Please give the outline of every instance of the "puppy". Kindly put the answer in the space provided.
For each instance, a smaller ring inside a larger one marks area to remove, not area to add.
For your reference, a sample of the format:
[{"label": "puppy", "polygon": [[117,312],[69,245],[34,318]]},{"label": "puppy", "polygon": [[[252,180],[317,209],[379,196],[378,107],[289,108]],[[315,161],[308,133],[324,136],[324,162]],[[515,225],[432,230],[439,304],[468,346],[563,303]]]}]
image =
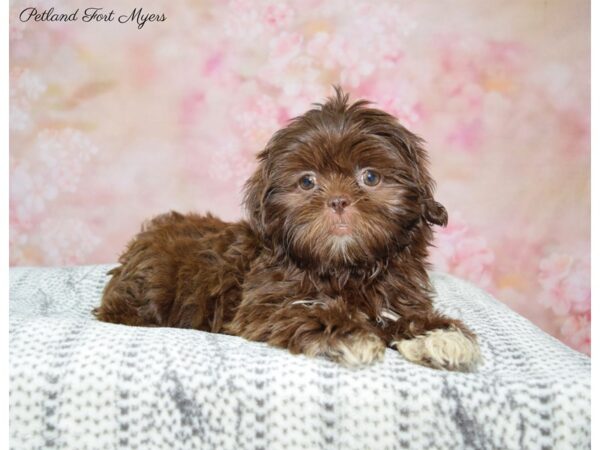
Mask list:
[{"label": "puppy", "polygon": [[433,188],[421,139],[399,124],[395,118],[361,100],[350,105],[347,95],[336,87],[336,95],[297,118],[275,134],[258,157],[258,167],[245,186],[246,220],[231,224],[209,215],[169,213],[152,219],[126,248],[104,291],[101,306],[93,312],[102,321],[139,326],[181,327],[240,336],[311,356],[322,356],[350,367],[366,366],[383,358],[386,347],[394,348],[410,361],[433,368],[465,371],[473,369],[481,357],[476,337],[463,323],[434,311],[426,260],[433,234],[432,225],[447,225],[447,210],[432,198]]}]

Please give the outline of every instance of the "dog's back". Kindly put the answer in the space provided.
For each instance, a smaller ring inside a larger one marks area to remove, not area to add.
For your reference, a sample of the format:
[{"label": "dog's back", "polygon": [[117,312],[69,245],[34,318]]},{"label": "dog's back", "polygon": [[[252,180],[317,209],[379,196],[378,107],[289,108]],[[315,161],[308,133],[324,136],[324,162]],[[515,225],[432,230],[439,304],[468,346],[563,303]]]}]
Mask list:
[{"label": "dog's back", "polygon": [[101,306],[93,312],[101,321],[140,326],[167,326],[198,329],[216,332],[221,331],[223,323],[231,319],[235,307],[239,302],[244,275],[257,251],[257,241],[246,222],[227,223],[209,214],[204,216],[193,214],[184,215],[174,212],[157,217],[145,224],[139,234],[131,241],[119,260],[120,265],[109,272],[112,277],[104,291]]}]

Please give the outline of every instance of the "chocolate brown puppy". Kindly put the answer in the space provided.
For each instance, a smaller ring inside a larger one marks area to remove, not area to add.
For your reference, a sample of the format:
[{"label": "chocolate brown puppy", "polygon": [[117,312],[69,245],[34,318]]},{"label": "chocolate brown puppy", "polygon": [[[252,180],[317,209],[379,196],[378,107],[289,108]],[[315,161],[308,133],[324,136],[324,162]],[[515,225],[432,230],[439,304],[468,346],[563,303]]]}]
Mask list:
[{"label": "chocolate brown puppy", "polygon": [[335,96],[295,119],[273,136],[258,157],[258,167],[245,186],[246,220],[229,224],[209,215],[168,213],[151,220],[126,248],[104,292],[101,306],[94,311],[99,320],[130,325],[180,327],[235,335],[312,356],[323,356],[350,367],[367,365],[383,358],[386,347],[394,348],[410,361],[435,368],[454,370],[471,370],[481,358],[476,337],[463,323],[436,312],[432,306],[432,290],[427,272],[427,252],[433,236],[432,226],[447,224],[447,210],[433,198],[433,185],[421,139],[402,126],[393,116],[374,108],[366,101],[349,103],[347,95],[337,88]]}]

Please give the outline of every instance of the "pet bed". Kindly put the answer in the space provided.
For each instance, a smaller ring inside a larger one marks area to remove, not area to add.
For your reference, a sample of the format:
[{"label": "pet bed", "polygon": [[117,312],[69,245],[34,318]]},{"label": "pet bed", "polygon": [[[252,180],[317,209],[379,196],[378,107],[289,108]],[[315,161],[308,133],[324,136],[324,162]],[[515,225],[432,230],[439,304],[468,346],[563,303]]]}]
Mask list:
[{"label": "pet bed", "polygon": [[479,335],[484,362],[474,374],[439,371],[411,364],[389,348],[383,362],[365,369],[350,370],[323,359],[312,359],[239,338],[184,329],[137,328],[95,321],[90,311],[99,304],[109,266],[84,266],[67,268],[13,268],[10,272],[10,448],[133,449],[298,449],[397,449],[574,449],[590,447],[590,358],[566,347],[482,291],[447,274],[431,273],[437,294],[436,307],[454,317],[460,318]]}]

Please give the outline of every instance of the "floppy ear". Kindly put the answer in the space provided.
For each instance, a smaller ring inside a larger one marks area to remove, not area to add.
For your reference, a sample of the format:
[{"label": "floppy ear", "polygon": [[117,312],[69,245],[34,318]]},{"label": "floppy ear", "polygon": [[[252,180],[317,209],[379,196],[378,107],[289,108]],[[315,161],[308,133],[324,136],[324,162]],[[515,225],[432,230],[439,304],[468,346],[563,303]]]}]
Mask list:
[{"label": "floppy ear", "polygon": [[[362,110],[364,120],[372,132],[392,143],[396,150],[410,167],[418,198],[421,209],[421,218],[428,223],[445,226],[448,220],[448,215],[444,206],[434,200],[433,193],[435,185],[428,172],[428,158],[421,138],[408,130],[394,117],[382,111],[368,108]],[[358,102],[359,106],[364,107],[364,103]]]},{"label": "floppy ear", "polygon": [[417,181],[419,185],[420,198],[422,214],[425,220],[431,224],[446,226],[448,221],[448,215],[445,207],[433,198],[433,193],[435,184],[428,171],[428,160],[427,155],[422,145],[423,141],[415,135],[411,135],[409,147],[414,159],[414,165]]},{"label": "floppy ear", "polygon": [[442,226],[446,226],[448,221],[448,215],[445,207],[436,201],[432,199],[428,199],[423,202],[423,215],[429,223],[438,225]]},{"label": "floppy ear", "polygon": [[421,215],[428,223],[442,226],[446,226],[448,221],[448,215],[445,207],[433,198],[433,193],[435,184],[429,173],[428,167],[429,163],[426,151],[423,146],[423,140],[399,124],[398,125],[401,132],[398,138],[403,145],[408,151],[408,158],[412,167],[419,194],[419,201],[421,205]]},{"label": "floppy ear", "polygon": [[253,174],[246,182],[244,188],[244,203],[250,225],[262,236],[264,236],[266,226],[265,221],[264,204],[268,195],[268,172],[267,168],[268,150],[263,150],[257,157],[259,163],[257,168]]}]

